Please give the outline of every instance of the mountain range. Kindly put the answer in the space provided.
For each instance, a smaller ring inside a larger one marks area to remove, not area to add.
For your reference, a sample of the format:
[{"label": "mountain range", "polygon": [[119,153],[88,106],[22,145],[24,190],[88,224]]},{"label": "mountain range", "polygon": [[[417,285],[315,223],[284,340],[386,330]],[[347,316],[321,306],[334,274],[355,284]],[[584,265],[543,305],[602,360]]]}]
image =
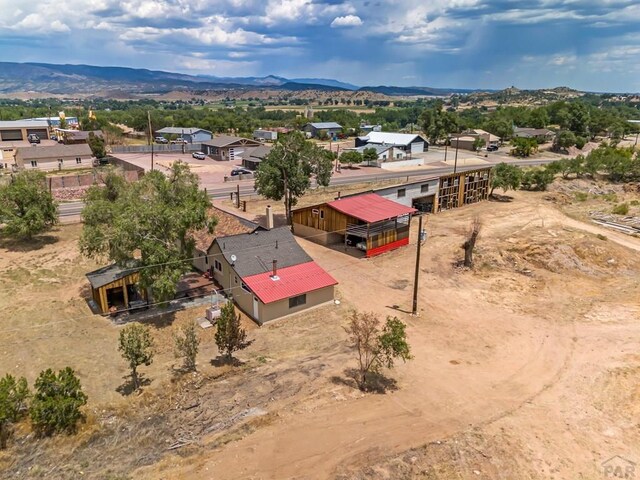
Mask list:
[{"label": "mountain range", "polygon": [[273,75],[262,77],[220,77],[208,75],[191,75],[171,72],[123,67],[109,67],[84,65],[0,62],[0,94],[7,95],[20,92],[48,93],[57,95],[92,94],[99,96],[117,92],[135,94],[165,93],[170,91],[249,90],[273,90],[294,91],[313,90],[327,92],[339,91],[350,92],[369,92],[389,96],[412,96],[447,95],[453,93],[469,93],[474,90],[446,89],[423,87],[368,86],[358,86],[332,79],[314,78],[300,78],[290,79]]}]

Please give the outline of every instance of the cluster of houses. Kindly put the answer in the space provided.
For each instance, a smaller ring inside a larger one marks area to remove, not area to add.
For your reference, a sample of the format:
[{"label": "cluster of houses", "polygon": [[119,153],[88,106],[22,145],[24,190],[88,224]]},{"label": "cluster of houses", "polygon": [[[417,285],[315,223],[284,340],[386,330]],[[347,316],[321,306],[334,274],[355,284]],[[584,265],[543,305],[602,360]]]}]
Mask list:
[{"label": "cluster of houses", "polygon": [[[213,234],[205,230],[193,232],[196,248],[192,266],[211,282],[216,293],[223,294],[251,319],[261,324],[334,301],[337,281],[308,255],[296,241],[297,236],[350,255],[369,258],[408,245],[412,218],[417,214],[438,212],[486,200],[489,196],[491,167],[429,178],[346,196],[339,196],[332,201],[293,210],[291,226],[275,227],[271,208],[267,207],[264,226],[217,208],[212,213],[219,219]],[[148,293],[137,291],[138,271],[112,265],[87,274],[92,290],[92,298],[98,312],[105,314],[115,309],[127,310],[147,301]]]}]

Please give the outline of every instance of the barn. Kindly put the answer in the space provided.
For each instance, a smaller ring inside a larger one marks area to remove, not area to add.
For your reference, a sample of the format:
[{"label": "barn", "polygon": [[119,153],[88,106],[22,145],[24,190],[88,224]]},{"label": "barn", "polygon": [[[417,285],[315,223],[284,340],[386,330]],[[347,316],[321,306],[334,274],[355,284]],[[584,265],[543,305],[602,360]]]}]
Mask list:
[{"label": "barn", "polygon": [[418,211],[414,208],[392,201],[374,193],[366,193],[358,196],[342,198],[323,204],[298,209],[292,212],[294,234],[324,245],[343,243],[347,246],[354,246],[368,258],[408,244],[411,216]]}]

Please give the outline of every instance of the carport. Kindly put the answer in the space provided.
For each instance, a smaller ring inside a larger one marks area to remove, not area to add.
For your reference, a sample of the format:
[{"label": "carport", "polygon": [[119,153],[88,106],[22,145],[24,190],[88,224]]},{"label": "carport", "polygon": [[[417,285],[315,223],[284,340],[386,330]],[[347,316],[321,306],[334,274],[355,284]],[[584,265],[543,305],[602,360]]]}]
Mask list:
[{"label": "carport", "polygon": [[91,285],[92,297],[98,311],[104,314],[120,310],[124,310],[146,304],[146,292],[138,287],[139,273],[138,269],[127,269],[113,264],[85,274]]}]

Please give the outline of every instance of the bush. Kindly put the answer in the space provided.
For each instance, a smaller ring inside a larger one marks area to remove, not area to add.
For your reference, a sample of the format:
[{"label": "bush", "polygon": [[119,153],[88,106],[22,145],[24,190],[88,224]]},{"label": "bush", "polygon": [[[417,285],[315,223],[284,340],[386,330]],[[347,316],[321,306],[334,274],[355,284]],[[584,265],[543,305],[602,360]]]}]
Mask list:
[{"label": "bush", "polygon": [[640,205],[640,201],[636,200],[633,200],[629,202],[631,206],[638,206]]},{"label": "bush", "polygon": [[612,209],[612,213],[618,215],[627,215],[629,211],[629,204],[625,202],[626,203],[623,203],[619,204]]},{"label": "bush", "polygon": [[29,393],[26,379],[23,377],[17,379],[8,374],[0,380],[0,449],[4,449],[7,445],[7,441],[11,434],[11,424],[19,420],[24,414],[26,410],[26,402],[29,396]]},{"label": "bush", "polygon": [[175,350],[174,354],[176,358],[183,357],[185,370],[192,371],[196,370],[196,359],[200,342],[196,328],[196,324],[194,322],[190,322],[183,326],[179,334],[174,334]]},{"label": "bush", "polygon": [[87,403],[87,395],[82,391],[80,382],[71,368],[67,367],[56,374],[50,369],[41,372],[35,383],[35,393],[30,408],[30,416],[35,431],[38,436],[49,436],[55,433],[61,432],[74,433],[78,422],[85,417],[79,409]]},{"label": "bush", "polygon": [[574,199],[575,197],[576,201],[583,202],[587,200],[588,198],[588,193],[584,192],[575,192],[574,195]]},{"label": "bush", "polygon": [[585,138],[581,136],[577,136],[575,145],[576,147],[577,148],[581,150],[585,146],[587,142],[586,138]]}]

